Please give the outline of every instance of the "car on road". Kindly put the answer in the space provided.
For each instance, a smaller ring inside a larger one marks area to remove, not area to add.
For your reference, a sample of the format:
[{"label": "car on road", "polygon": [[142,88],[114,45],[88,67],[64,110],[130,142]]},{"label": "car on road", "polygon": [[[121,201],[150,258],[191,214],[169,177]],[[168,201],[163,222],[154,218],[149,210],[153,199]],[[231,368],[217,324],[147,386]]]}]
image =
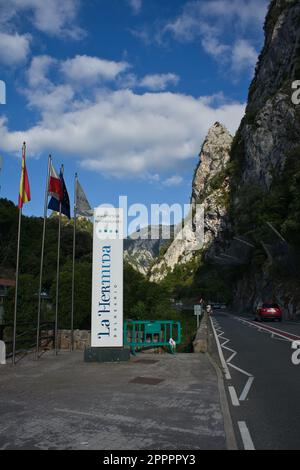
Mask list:
[{"label": "car on road", "polygon": [[279,306],[278,304],[272,303],[263,303],[265,304],[258,305],[255,315],[255,320],[259,321],[270,320],[276,320],[281,322],[283,317],[282,310]]},{"label": "car on road", "polygon": [[226,309],[226,305],[224,303],[216,302],[212,302],[211,305],[213,309],[221,310],[225,310]]}]

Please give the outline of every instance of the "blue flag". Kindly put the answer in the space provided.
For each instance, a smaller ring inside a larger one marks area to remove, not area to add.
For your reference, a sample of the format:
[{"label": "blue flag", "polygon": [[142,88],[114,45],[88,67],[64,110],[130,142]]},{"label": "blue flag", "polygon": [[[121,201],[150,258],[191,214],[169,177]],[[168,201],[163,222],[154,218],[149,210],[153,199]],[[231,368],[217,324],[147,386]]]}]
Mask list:
[{"label": "blue flag", "polygon": [[[69,197],[65,183],[62,172],[60,172],[60,178],[62,186],[63,196],[62,200],[61,201],[61,213],[68,217],[69,219],[71,218],[70,213],[70,201]],[[58,212],[60,211],[60,201],[53,197],[52,197],[48,205],[48,209]]]}]

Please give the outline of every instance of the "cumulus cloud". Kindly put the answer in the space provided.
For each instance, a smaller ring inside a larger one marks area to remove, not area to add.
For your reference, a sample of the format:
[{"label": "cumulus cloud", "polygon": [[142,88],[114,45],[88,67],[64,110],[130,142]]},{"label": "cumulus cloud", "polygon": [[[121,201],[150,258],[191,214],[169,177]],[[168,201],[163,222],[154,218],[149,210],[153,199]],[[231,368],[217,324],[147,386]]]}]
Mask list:
[{"label": "cumulus cloud", "polygon": [[47,55],[40,55],[42,56],[37,56],[32,59],[30,66],[27,72],[27,77],[28,83],[31,88],[44,87],[50,85],[51,83],[47,77],[47,74],[51,66],[56,63],[55,59]]},{"label": "cumulus cloud", "polygon": [[58,152],[80,161],[82,166],[88,169],[116,176],[133,176],[144,177],[148,174],[156,174],[162,171],[175,171],[180,169],[188,159],[195,157],[210,125],[218,120],[224,123],[233,134],[236,130],[244,113],[244,105],[236,103],[226,104],[216,109],[191,96],[169,93],[146,93],[140,96],[129,90],[99,92],[96,101],[58,113],[54,116],[45,113],[41,121],[28,130],[10,131],[4,118],[0,122],[0,145],[3,151],[17,152],[22,141],[28,141],[28,154],[36,156],[50,152]]},{"label": "cumulus cloud", "polygon": [[17,33],[11,34],[0,32],[0,63],[10,66],[18,65],[26,61],[30,50],[30,39],[31,39],[29,35],[20,35]]},{"label": "cumulus cloud", "polygon": [[[216,121],[222,121],[233,134],[238,127],[245,110],[245,104],[228,101],[222,92],[211,96],[201,96],[197,98],[183,94],[160,91],[168,83],[175,83],[180,78],[173,74],[160,75],[156,74],[139,79],[133,74],[132,81],[132,89],[115,89],[116,82],[109,88],[107,83],[93,81],[99,76],[114,80],[129,67],[128,63],[108,61],[95,57],[79,56],[65,61],[42,55],[33,58],[26,74],[27,82],[21,90],[27,100],[28,106],[36,109],[38,113],[37,123],[28,129],[11,130],[8,122],[4,117],[0,118],[0,150],[12,153],[18,152],[21,142],[26,141],[28,145],[28,156],[38,157],[43,154],[58,153],[77,160],[85,168],[118,177],[139,177],[155,182],[161,181],[163,185],[169,187],[181,184],[180,171],[186,166],[186,162],[196,156],[209,127]],[[155,92],[138,93],[134,91],[136,84],[143,83],[150,88],[156,88]],[[174,175],[164,180],[159,178],[160,172]],[[87,88],[85,80],[92,81]]]},{"label": "cumulus cloud", "polygon": [[6,0],[0,7],[0,23],[3,25],[9,25],[11,21],[22,16],[26,12],[31,13],[29,17],[36,29],[48,34],[61,37],[69,37],[75,39],[79,39],[84,35],[84,31],[76,24],[76,20],[80,4],[79,0],[21,0]]},{"label": "cumulus cloud", "polygon": [[126,70],[131,66],[126,62],[118,62],[106,60],[96,57],[92,57],[85,55],[77,55],[75,58],[64,61],[61,65],[61,69],[64,75],[69,79],[75,81],[81,81],[93,83],[99,80],[114,80],[118,75]]},{"label": "cumulus cloud", "polygon": [[232,52],[232,66],[234,71],[238,73],[248,67],[254,67],[257,61],[257,52],[253,46],[249,42],[245,40],[238,40],[234,45]]},{"label": "cumulus cloud", "polygon": [[[147,42],[151,39],[160,43],[169,36],[178,41],[184,43],[199,41],[204,51],[216,60],[221,65],[226,65],[226,70],[230,66],[235,73],[241,73],[245,71],[252,71],[257,59],[258,53],[255,46],[260,46],[257,41],[260,36],[269,1],[263,0],[195,0],[186,3],[178,16],[169,20],[162,28],[160,24],[160,35],[156,32],[147,35]],[[139,37],[139,32],[133,31],[134,36]],[[224,35],[228,42],[224,43]]]},{"label": "cumulus cloud", "polygon": [[179,82],[180,78],[178,75],[171,73],[167,73],[169,74],[159,74],[147,75],[139,82],[139,86],[142,87],[146,88],[153,91],[161,91],[165,90],[168,86],[170,84],[177,85]]}]

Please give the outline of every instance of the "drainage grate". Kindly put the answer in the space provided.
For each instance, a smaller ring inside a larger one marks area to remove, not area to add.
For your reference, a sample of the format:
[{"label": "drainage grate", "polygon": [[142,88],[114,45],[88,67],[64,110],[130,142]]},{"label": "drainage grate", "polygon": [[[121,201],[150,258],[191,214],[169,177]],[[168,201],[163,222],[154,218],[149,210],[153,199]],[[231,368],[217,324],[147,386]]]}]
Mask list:
[{"label": "drainage grate", "polygon": [[136,377],[129,382],[131,383],[143,384],[148,385],[157,385],[165,380],[163,379],[162,379],[151,377]]},{"label": "drainage grate", "polygon": [[139,359],[133,362],[138,363],[140,363],[152,365],[152,364],[156,364],[160,361],[155,360],[145,359]]}]

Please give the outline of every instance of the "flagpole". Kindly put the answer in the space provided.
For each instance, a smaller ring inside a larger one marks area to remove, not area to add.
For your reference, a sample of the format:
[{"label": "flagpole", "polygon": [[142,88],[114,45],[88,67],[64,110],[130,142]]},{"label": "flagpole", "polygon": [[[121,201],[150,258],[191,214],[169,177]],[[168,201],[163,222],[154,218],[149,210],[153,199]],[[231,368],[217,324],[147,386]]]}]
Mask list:
[{"label": "flagpole", "polygon": [[17,254],[16,269],[16,277],[15,294],[14,313],[14,317],[13,338],[13,355],[12,359],[13,361],[13,365],[15,365],[16,347],[16,336],[17,330],[16,332],[17,320],[17,314],[18,294],[19,274],[20,242],[21,230],[22,212],[22,208],[19,208],[19,212],[18,231]]},{"label": "flagpole", "polygon": [[42,282],[43,274],[44,257],[45,237],[46,227],[47,211],[48,201],[49,181],[50,169],[51,159],[51,155],[49,155],[48,160],[47,178],[46,183],[45,193],[44,216],[43,228],[42,243],[41,253],[40,274],[39,284],[38,299],[38,304],[37,327],[37,331],[36,354],[36,359],[38,359],[39,352],[40,330],[41,305]]},{"label": "flagpole", "polygon": [[77,184],[78,178],[77,173],[75,173],[74,190],[74,221],[73,244],[73,254],[72,277],[72,289],[71,312],[71,328],[70,347],[70,351],[72,352],[74,348],[74,309],[75,287],[75,268],[76,246],[76,231],[77,209]]},{"label": "flagpole", "polygon": [[[58,240],[57,261],[57,266],[56,287],[56,298],[55,319],[55,355],[59,354],[58,353],[58,318],[59,296],[59,288],[60,266],[60,256],[61,234],[61,217],[62,203],[60,200],[59,205],[59,219]],[[62,164],[61,168],[61,172],[63,175],[64,168]]]}]

